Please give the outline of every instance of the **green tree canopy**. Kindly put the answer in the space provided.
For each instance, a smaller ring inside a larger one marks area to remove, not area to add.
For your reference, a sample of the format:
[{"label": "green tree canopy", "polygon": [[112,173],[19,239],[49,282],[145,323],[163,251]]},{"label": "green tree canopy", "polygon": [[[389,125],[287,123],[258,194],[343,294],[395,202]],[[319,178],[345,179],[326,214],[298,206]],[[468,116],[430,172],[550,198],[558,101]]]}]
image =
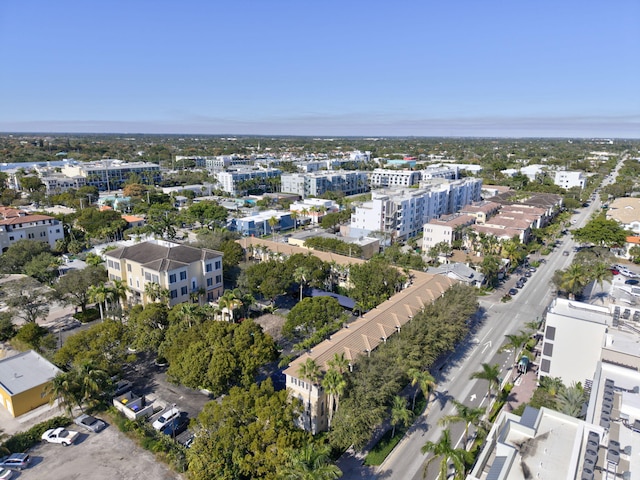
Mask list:
[{"label": "green tree canopy", "polygon": [[381,256],[376,256],[366,262],[361,264],[354,264],[350,266],[350,280],[353,286],[348,294],[365,310],[370,310],[391,297],[397,291],[402,288],[402,285],[406,278],[398,269],[393,267]]},{"label": "green tree canopy", "polygon": [[623,227],[615,220],[606,218],[605,214],[601,213],[593,218],[583,227],[573,231],[573,237],[577,242],[594,244],[598,246],[610,247],[619,247],[625,244],[627,234]]},{"label": "green tree canopy", "polygon": [[18,241],[9,247],[7,251],[0,256],[0,273],[24,273],[24,269],[25,265],[42,253],[50,253],[50,248],[48,244],[43,242],[25,239]]},{"label": "green tree canopy", "polygon": [[328,296],[319,296],[321,297],[305,298],[293,307],[287,316],[287,318],[282,330],[283,334],[289,338],[301,337],[305,338],[326,326],[332,326],[336,324],[340,327],[345,319],[346,320],[344,311],[336,299]]}]

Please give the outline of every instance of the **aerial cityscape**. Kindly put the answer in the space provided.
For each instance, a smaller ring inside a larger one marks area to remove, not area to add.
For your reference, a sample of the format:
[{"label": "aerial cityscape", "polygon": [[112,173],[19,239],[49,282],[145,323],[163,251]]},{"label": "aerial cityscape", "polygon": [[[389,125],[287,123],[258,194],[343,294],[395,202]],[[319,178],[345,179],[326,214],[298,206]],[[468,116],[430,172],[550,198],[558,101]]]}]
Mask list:
[{"label": "aerial cityscape", "polygon": [[599,480],[640,478],[640,99],[637,86],[640,4],[626,0],[604,7],[590,2],[518,4],[462,2],[344,3],[244,2],[111,2],[103,4],[33,1],[0,5],[0,57],[13,73],[5,76],[0,127],[0,479],[332,479]]}]

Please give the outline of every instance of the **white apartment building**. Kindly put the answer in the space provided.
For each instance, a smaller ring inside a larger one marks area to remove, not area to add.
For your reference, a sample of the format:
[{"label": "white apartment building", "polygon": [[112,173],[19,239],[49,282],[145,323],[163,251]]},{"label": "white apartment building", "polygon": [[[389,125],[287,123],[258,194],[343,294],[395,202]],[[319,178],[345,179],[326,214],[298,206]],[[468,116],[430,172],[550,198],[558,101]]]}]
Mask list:
[{"label": "white apartment building", "polygon": [[421,171],[421,179],[424,180],[437,178],[441,178],[449,180],[455,180],[459,178],[459,168],[456,166],[452,166],[432,165]]},{"label": "white apartment building", "polygon": [[62,193],[72,189],[76,190],[86,185],[86,178],[83,176],[73,176],[69,177],[62,174],[52,174],[39,177],[41,181],[45,186],[46,195],[54,195]]},{"label": "white apartment building", "polygon": [[86,178],[86,185],[95,186],[101,191],[108,191],[121,189],[126,181],[135,174],[143,184],[157,185],[161,180],[160,167],[156,164],[148,162],[125,162],[121,160],[113,159],[106,159],[98,161],[82,163],[75,165],[66,165],[62,168],[62,172],[65,176],[72,177],[81,176]]},{"label": "white apartment building", "polygon": [[49,216],[37,214],[32,214],[13,208],[0,206],[0,251],[4,252],[13,244],[20,240],[24,239],[49,243],[50,248],[54,248],[56,241],[64,238],[64,231],[63,224],[58,220]]},{"label": "white apartment building", "polygon": [[290,193],[299,195],[303,198],[310,197],[318,197],[329,191],[343,192],[346,196],[368,192],[367,178],[367,174],[363,172],[351,171],[319,171],[308,173],[299,173],[283,174],[281,177],[281,193]]},{"label": "white apartment building", "polygon": [[169,306],[192,301],[214,301],[222,295],[223,287],[222,253],[213,250],[188,246],[160,240],[153,240],[129,246],[121,247],[103,254],[106,259],[106,266],[110,280],[122,280],[129,288],[127,295],[130,302],[146,304],[152,300],[148,297],[146,288],[151,282],[169,291]]},{"label": "white apartment building", "polygon": [[413,185],[417,185],[422,177],[420,171],[406,170],[397,170],[378,168],[372,171],[369,178],[369,183],[371,188],[408,187]]},{"label": "white apartment building", "polygon": [[465,179],[452,182],[443,181],[430,184],[427,188],[413,189],[391,189],[372,192],[372,200],[364,203],[356,208],[351,220],[350,231],[351,236],[365,236],[375,232],[382,232],[389,235],[392,240],[405,240],[422,232],[424,225],[432,219],[459,211],[465,205],[480,200],[481,180],[477,179]]},{"label": "white apartment building", "polygon": [[237,167],[239,168],[230,169],[226,171],[220,171],[215,174],[216,178],[220,184],[220,188],[224,191],[232,195],[236,195],[240,193],[238,190],[238,184],[253,179],[265,179],[278,177],[282,173],[280,169],[274,168],[269,168]]},{"label": "white apartment building", "polygon": [[580,171],[555,171],[554,184],[561,187],[565,189],[569,189],[574,187],[578,187],[582,190],[586,185],[587,177],[584,172]]},{"label": "white apartment building", "polygon": [[462,239],[462,234],[459,228],[474,224],[477,219],[473,215],[454,214],[450,216],[444,216],[438,219],[433,219],[424,225],[423,232],[422,251],[427,252],[433,247],[439,243],[444,242],[451,246],[454,240]]}]

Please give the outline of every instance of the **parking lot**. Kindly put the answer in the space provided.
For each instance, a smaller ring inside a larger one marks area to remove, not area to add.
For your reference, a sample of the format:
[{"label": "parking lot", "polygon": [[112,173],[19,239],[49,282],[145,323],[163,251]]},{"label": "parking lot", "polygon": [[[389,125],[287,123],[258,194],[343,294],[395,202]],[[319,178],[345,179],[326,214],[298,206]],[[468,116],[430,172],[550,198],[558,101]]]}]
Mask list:
[{"label": "parking lot", "polygon": [[77,429],[81,434],[76,444],[66,447],[56,444],[40,443],[29,452],[32,458],[31,466],[21,472],[17,472],[13,478],[22,480],[59,479],[68,479],[79,478],[95,480],[129,479],[144,480],[172,480],[184,478],[156,459],[152,453],[144,450],[123,434],[114,425],[110,425],[99,433],[90,433]]}]

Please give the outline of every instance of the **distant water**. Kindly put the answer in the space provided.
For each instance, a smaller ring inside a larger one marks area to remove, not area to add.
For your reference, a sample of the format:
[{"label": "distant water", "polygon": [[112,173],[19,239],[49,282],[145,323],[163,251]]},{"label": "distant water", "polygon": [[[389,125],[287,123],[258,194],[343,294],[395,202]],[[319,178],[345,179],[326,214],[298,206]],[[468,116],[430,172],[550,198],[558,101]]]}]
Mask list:
[{"label": "distant water", "polygon": [[28,162],[6,163],[0,163],[0,171],[10,170],[15,169],[23,168],[26,170],[36,167],[61,167],[67,165],[76,165],[82,163],[72,159],[67,159],[59,161],[37,162]]}]

